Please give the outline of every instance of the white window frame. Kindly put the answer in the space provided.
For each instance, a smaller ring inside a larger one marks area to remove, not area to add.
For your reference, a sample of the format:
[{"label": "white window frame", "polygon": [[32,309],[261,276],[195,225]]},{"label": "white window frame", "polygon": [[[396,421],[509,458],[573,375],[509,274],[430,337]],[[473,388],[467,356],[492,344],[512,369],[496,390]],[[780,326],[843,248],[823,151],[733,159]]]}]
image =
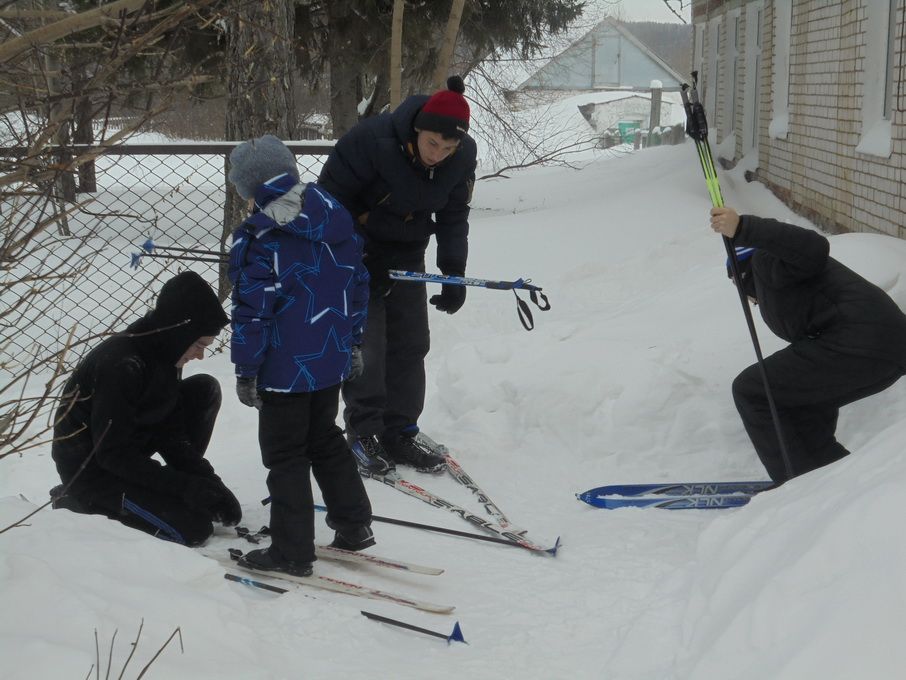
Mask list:
[{"label": "white window frame", "polygon": [[888,21],[887,53],[885,77],[885,83],[883,117],[888,120],[892,120],[894,108],[895,81],[896,77],[895,63],[896,57],[896,41],[897,37],[896,33],[898,24],[897,19],[898,0],[890,0],[890,13]]},{"label": "white window frame", "polygon": [[895,17],[896,5],[899,0],[873,0],[865,4],[865,29],[862,36],[864,48],[864,63],[862,75],[861,133],[856,152],[888,159],[892,154],[891,119],[886,115],[888,90],[892,94],[893,65],[889,63],[893,37],[895,33],[895,22],[891,26],[891,19]]},{"label": "white window frame", "polygon": [[740,37],[739,32],[742,24],[740,16],[740,9],[729,10],[726,15],[726,52],[725,56],[727,80],[725,103],[724,111],[727,122],[725,126],[726,132],[725,136],[731,136],[735,134],[736,124],[736,105],[739,98],[739,85]]},{"label": "white window frame", "polygon": [[693,69],[699,73],[699,77],[704,76],[704,65],[703,61],[704,49],[705,23],[702,22],[695,25],[695,37],[693,61]]},{"label": "white window frame", "polygon": [[774,0],[772,83],[772,117],[768,131],[769,136],[775,139],[787,139],[789,132],[790,113],[789,108],[790,69],[791,65],[792,0]]},{"label": "white window frame", "polygon": [[742,151],[744,156],[758,150],[760,107],[761,56],[762,46],[762,27],[764,12],[764,0],[757,0],[746,5],[745,52],[745,78],[743,86],[744,96]]},{"label": "white window frame", "polygon": [[705,84],[705,99],[704,104],[710,131],[718,126],[717,112],[717,96],[719,85],[719,63],[720,30],[722,22],[722,16],[710,20],[708,27],[706,77]]}]

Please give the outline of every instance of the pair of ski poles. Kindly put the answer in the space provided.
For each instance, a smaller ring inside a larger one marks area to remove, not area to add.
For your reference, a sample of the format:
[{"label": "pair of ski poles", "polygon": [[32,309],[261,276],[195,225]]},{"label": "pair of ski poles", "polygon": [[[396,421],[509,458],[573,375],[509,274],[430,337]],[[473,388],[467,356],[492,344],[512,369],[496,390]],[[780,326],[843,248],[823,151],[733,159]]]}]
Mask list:
[{"label": "pair of ski poles", "polygon": [[[705,112],[697,90],[698,72],[692,71],[692,85],[684,83],[680,89],[687,120],[686,133],[693,139],[712,203],[714,207],[724,207],[715,164],[708,139],[708,126]],[[787,446],[782,430],[779,416],[769,383],[764,360],[747,297],[742,286],[737,283],[737,289],[753,344],[776,434],[787,477],[792,479],[793,471]],[[724,235],[722,238],[735,282],[741,282],[739,262],[732,241]]]},{"label": "pair of ski poles", "polygon": [[[517,304],[517,313],[520,321],[525,329],[531,331],[534,327],[534,320],[528,303],[517,295],[516,290],[524,290],[529,292],[529,299],[542,312],[550,309],[548,298],[542,293],[542,288],[531,283],[531,279],[518,279],[514,281],[491,280],[479,278],[397,270],[389,270],[390,279],[420,283],[438,283],[446,285],[481,287],[496,290],[512,290]],[[137,269],[143,257],[147,257],[224,264],[228,261],[228,254],[211,250],[157,245],[150,237],[140,246],[141,251],[131,255],[131,268]]]}]

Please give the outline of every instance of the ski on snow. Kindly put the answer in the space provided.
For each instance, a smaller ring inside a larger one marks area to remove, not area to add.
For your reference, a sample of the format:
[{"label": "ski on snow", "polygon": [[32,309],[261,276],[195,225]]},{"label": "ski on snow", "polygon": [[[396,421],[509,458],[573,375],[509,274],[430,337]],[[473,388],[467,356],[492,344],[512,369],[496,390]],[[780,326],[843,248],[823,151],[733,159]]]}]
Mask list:
[{"label": "ski on snow", "polygon": [[755,494],[773,487],[774,483],[770,481],[759,481],[755,482],[704,482],[613,485],[598,487],[575,495],[578,499],[595,507],[607,509],[614,509],[626,507],[650,507],[675,510],[686,509],[719,509],[742,506],[749,502]]},{"label": "ski on snow", "polygon": [[304,586],[402,605],[428,612],[446,614],[455,610],[454,606],[433,603],[339,579],[317,575],[303,577],[277,572],[252,569],[239,564],[236,560],[242,555],[241,550],[229,550],[230,562],[220,558],[214,558],[227,568],[235,568],[247,574],[254,574],[257,579],[238,577],[229,573],[224,574],[225,578],[251,586],[261,588],[275,592],[286,592],[288,589],[278,589],[274,586],[258,579],[271,579],[300,586]]},{"label": "ski on snow", "polygon": [[427,575],[440,575],[445,571],[441,568],[422,565],[360,552],[355,552],[327,546],[316,546],[316,556],[320,559],[379,567]]},{"label": "ski on snow", "polygon": [[395,470],[385,475],[377,475],[364,472],[361,473],[394,488],[404,493],[438,508],[444,509],[485,530],[498,535],[519,546],[533,552],[556,555],[560,542],[559,537],[553,547],[545,547],[535,543],[523,535],[512,531],[473,513],[467,509],[446,500],[403,478]]},{"label": "ski on snow", "polygon": [[[440,568],[411,563],[366,553],[346,550],[329,546],[315,546],[315,552],[317,559],[378,567],[427,575],[440,575],[445,571]],[[236,527],[237,535],[253,543],[258,543],[260,537],[265,537],[270,534],[266,527],[253,534],[243,527]]]},{"label": "ski on snow", "polygon": [[457,460],[453,458],[446,446],[438,443],[420,431],[414,438],[416,444],[428,452],[440,455],[444,458],[448,470],[455,479],[473,493],[489,515],[493,517],[498,525],[512,533],[520,535],[526,534],[526,530],[517,528],[513,524],[492,500],[464,470]]}]

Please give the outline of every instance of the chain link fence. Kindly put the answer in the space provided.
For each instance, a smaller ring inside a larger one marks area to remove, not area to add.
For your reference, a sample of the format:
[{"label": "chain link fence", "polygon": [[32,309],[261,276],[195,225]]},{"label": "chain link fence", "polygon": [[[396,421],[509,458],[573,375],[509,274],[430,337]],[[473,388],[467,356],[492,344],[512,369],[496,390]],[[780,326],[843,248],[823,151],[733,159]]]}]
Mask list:
[{"label": "chain link fence", "polygon": [[[124,145],[108,149],[94,161],[96,182],[92,192],[68,194],[58,181],[50,204],[57,213],[56,232],[45,234],[45,256],[21,263],[33,280],[49,281],[59,263],[78,261],[79,275],[49,284],[42,303],[24,314],[11,341],[16,346],[5,351],[31,356],[57,351],[67,343],[67,337],[84,338],[114,331],[148,311],[162,282],[185,268],[195,270],[217,290],[221,265],[216,262],[185,261],[143,256],[134,261],[149,238],[157,245],[222,252],[229,251],[231,225],[224,225],[224,203],[226,199],[225,162],[235,143]],[[286,144],[296,155],[302,182],[315,181],[332,146],[322,143],[290,142]],[[3,305],[14,305],[15,291],[5,291]],[[0,149],[1,156],[15,160],[17,149]],[[13,206],[3,206],[3,219],[9,219]],[[87,347],[66,358],[73,362]]]}]

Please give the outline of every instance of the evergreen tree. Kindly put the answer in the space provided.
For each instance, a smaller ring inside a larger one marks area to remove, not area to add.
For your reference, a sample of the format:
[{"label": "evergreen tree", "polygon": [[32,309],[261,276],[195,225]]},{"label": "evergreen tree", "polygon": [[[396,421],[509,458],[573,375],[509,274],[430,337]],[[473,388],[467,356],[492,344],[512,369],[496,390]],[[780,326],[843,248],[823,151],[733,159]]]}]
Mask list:
[{"label": "evergreen tree", "polygon": [[[389,102],[389,52],[393,2],[389,0],[358,2],[354,0],[298,0],[296,9],[297,54],[302,73],[311,87],[322,86],[324,74],[329,72],[329,80],[333,136],[338,137],[356,122],[360,116],[378,112]],[[465,74],[476,63],[495,50],[515,50],[529,57],[543,46],[547,35],[563,32],[581,13],[585,4],[579,0],[466,0],[452,70]],[[402,43],[403,85],[404,95],[428,90],[438,59],[439,47],[450,10],[452,0],[424,0],[406,3]]]}]

